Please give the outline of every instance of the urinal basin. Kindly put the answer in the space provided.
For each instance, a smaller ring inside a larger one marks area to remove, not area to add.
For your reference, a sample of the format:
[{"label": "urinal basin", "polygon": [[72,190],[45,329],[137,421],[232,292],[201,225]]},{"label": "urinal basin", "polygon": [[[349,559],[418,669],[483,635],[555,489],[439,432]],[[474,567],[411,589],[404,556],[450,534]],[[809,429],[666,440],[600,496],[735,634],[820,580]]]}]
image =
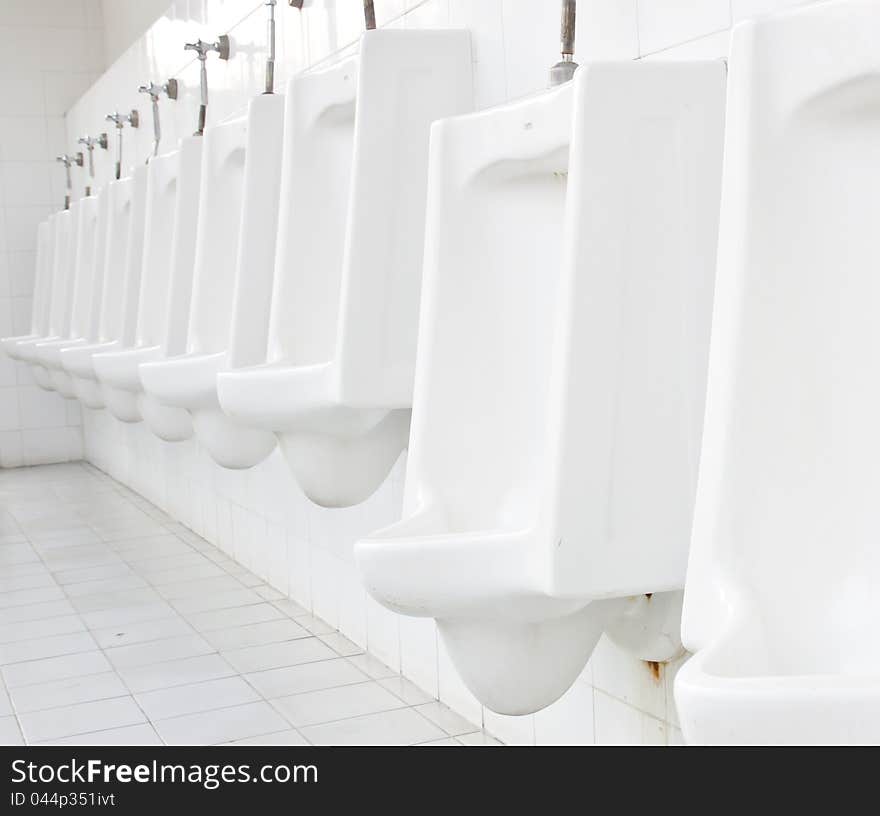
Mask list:
[{"label": "urinal basin", "polygon": [[877,681],[876,667],[868,656],[855,666],[843,665],[833,656],[791,663],[779,659],[777,649],[784,652],[789,644],[774,642],[757,620],[733,621],[730,629],[711,646],[701,651],[681,668],[676,676],[675,697],[683,732],[688,744],[729,745],[787,745],[810,744],[863,745],[876,744],[880,730],[880,685]]},{"label": "urinal basin", "polygon": [[[121,200],[115,207],[111,204],[109,228],[112,236],[114,228],[113,215],[127,225],[127,238],[124,243],[124,253],[122,243],[108,240],[106,265],[108,278],[112,278],[116,266],[114,262],[122,253],[122,272],[121,303],[112,301],[105,286],[104,295],[106,311],[102,316],[102,323],[109,327],[101,333],[118,342],[120,351],[132,347],[135,342],[141,295],[149,169],[148,165],[135,168],[132,174],[129,189],[119,195],[126,201],[123,207]],[[92,365],[100,386],[100,393],[107,409],[121,422],[134,423],[142,421],[137,394],[102,380],[98,359],[105,351],[96,351],[92,358]],[[118,285],[112,288],[114,293],[119,294]]]},{"label": "urinal basin", "polygon": [[160,346],[138,347],[99,353],[93,357],[93,364],[96,375],[102,382],[114,388],[130,391],[137,393],[143,390],[139,372],[140,363],[150,362],[162,358],[163,354]]},{"label": "urinal basin", "polygon": [[28,334],[26,335],[15,336],[0,339],[0,346],[7,355],[14,360],[22,360],[19,349],[19,345],[40,339],[41,334]]},{"label": "urinal basin", "polygon": [[[240,425],[221,411],[216,389],[216,376],[221,370],[260,361],[265,358],[277,235],[285,100],[282,96],[264,95],[252,100],[248,110],[239,225],[238,250],[234,270],[226,263],[219,287],[216,264],[204,265],[204,252],[197,280],[190,339],[192,345],[217,349],[213,354],[176,356],[166,362],[144,367],[156,405],[166,404],[183,407],[167,410],[190,411],[196,437],[216,462],[224,467],[238,469],[253,467],[265,459],[275,447],[276,441],[272,433]],[[212,329],[205,310],[219,315],[221,322]],[[234,232],[226,227],[224,232],[228,241],[235,241]],[[225,332],[221,324],[231,317],[231,324]],[[227,263],[232,254],[230,247],[225,252]],[[181,382],[179,377],[191,375],[191,380]],[[226,200],[238,196],[227,193]]]},{"label": "urinal basin", "polygon": [[21,360],[18,345],[43,338],[49,332],[49,311],[51,303],[51,296],[54,241],[54,215],[47,220],[39,225],[37,235],[37,253],[35,261],[35,277],[30,330],[28,334],[0,339],[0,346],[12,360]]},{"label": "urinal basin", "polygon": [[876,308],[880,286],[874,271],[880,261],[873,215],[880,175],[876,141],[880,6],[865,2],[835,2],[805,7],[738,25],[732,35],[716,296],[705,425],[682,622],[683,643],[694,655],[677,676],[675,693],[685,741],[693,743],[880,743],[880,679],[873,647],[880,610],[877,605],[880,462],[880,389],[872,374],[878,364]]},{"label": "urinal basin", "polygon": [[107,405],[117,418],[130,422],[145,421],[156,435],[165,441],[184,441],[192,436],[192,422],[186,411],[163,404],[152,395],[144,393],[139,371],[141,364],[165,358],[162,346],[150,346],[124,349],[95,355],[93,359],[95,370],[102,385],[101,392],[112,401]]},{"label": "urinal basin", "polygon": [[[40,378],[37,384],[48,383],[49,390],[55,390],[64,397],[70,399],[76,398],[74,384],[70,375],[62,367],[60,354],[62,350],[82,345],[85,341],[81,339],[63,339],[51,341],[42,341],[35,344],[33,354],[35,365],[33,369],[36,377],[38,371]],[[41,386],[47,388],[46,384]]]},{"label": "urinal basin", "polygon": [[217,374],[228,367],[228,355],[224,353],[212,354],[191,354],[141,366],[140,373],[147,393],[156,399],[158,403],[187,411],[192,418],[195,434],[211,455],[221,466],[233,469],[249,468],[264,460],[275,447],[275,438],[273,434],[254,428],[244,427],[220,411],[216,382]]},{"label": "urinal basin", "polygon": [[[266,366],[239,365],[218,375],[218,392],[224,412],[245,425],[276,432],[285,458],[307,496],[323,506],[346,506],[365,500],[379,487],[406,445],[412,390],[425,218],[424,206],[430,126],[434,120],[473,109],[472,74],[469,34],[463,31],[369,31],[363,36],[359,57],[325,70],[295,77],[288,88],[281,204]],[[276,386],[285,390],[268,401],[265,396]]]},{"label": "urinal basin", "polygon": [[[48,390],[56,390],[55,382],[41,358],[43,344],[61,341],[70,337],[76,266],[76,239],[78,218],[81,202],[75,202],[69,209],[56,214],[54,218],[54,248],[51,273],[51,298],[48,309],[47,332],[43,337],[19,345],[20,358],[29,363],[39,385]],[[66,389],[67,383],[61,378],[61,386]]]},{"label": "urinal basin", "polygon": [[366,500],[391,469],[406,443],[409,432],[410,409],[373,408],[355,405],[342,399],[339,392],[337,373],[331,363],[306,367],[292,367],[278,364],[220,372],[217,376],[217,390],[225,413],[241,425],[274,431],[287,462],[306,494],[320,506],[350,506]]},{"label": "urinal basin", "polygon": [[[216,373],[227,361],[235,277],[239,257],[244,191],[247,181],[249,152],[255,145],[254,136],[262,134],[263,121],[259,118],[263,108],[274,109],[277,100],[268,97],[252,101],[248,115],[217,126],[206,132],[203,154],[198,226],[196,236],[191,307],[187,326],[186,351],[182,354],[168,354],[140,366],[139,378],[147,398],[151,400],[156,410],[161,406],[190,414],[194,432],[219,463],[231,467],[246,467],[257,462],[244,462],[242,449],[267,435],[244,429],[234,438],[237,426],[221,415],[216,393]],[[264,443],[254,454],[260,462],[271,449]],[[251,203],[255,209],[264,204],[256,195]]]},{"label": "urinal basin", "polygon": [[88,408],[99,409],[105,407],[101,387],[94,369],[93,358],[96,354],[116,350],[122,346],[124,334],[126,289],[128,285],[129,268],[127,262],[132,230],[132,216],[136,184],[132,176],[109,182],[99,196],[99,218],[96,235],[92,309],[88,324],[89,342],[60,350],[61,366],[72,376],[74,393]]},{"label": "urinal basin", "polygon": [[529,714],[557,700],[581,672],[603,631],[639,658],[664,662],[680,654],[677,603],[684,580],[696,477],[711,316],[723,132],[724,68],[720,63],[609,62],[583,65],[567,85],[499,108],[437,122],[432,133],[419,346],[402,520],[355,543],[355,556],[367,590],[377,601],[402,614],[433,617],[464,682],[484,705],[502,714]]}]

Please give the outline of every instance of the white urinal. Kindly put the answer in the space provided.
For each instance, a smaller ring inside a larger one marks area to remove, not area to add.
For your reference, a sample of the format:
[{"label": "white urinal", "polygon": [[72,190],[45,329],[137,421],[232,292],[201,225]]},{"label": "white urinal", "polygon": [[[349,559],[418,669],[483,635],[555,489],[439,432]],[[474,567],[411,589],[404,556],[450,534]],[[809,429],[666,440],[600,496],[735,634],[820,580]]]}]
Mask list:
[{"label": "white urinal", "polygon": [[13,336],[0,340],[0,345],[9,357],[14,360],[22,360],[18,345],[38,340],[47,336],[49,329],[49,311],[51,303],[52,275],[51,275],[54,245],[54,215],[39,225],[37,233],[37,247],[35,263],[35,279],[33,293],[30,331],[27,335]]},{"label": "white urinal", "polygon": [[696,655],[678,672],[675,694],[685,739],[692,743],[880,743],[880,674],[873,650],[880,614],[878,533],[880,529],[880,386],[874,376],[880,361],[880,283],[876,215],[880,206],[880,6],[869,1],[820,4],[738,25],[732,39],[717,292],[702,459],[683,617],[683,642]]},{"label": "white urinal", "polygon": [[413,418],[402,521],[357,543],[356,557],[368,590],[378,601],[403,614],[433,617],[464,681],[484,705],[505,715],[531,713],[559,698],[581,672],[603,631],[644,659],[664,661],[680,652],[678,607],[685,571],[700,438],[713,287],[723,129],[724,65],[719,63],[612,62],[583,66],[566,86],[507,106],[437,124],[432,135],[425,269]]},{"label": "white urinal", "polygon": [[[124,280],[121,302],[114,307],[120,310],[119,332],[112,348],[96,349],[91,356],[90,364],[100,385],[100,393],[107,409],[121,422],[134,423],[142,421],[137,395],[103,380],[97,365],[97,358],[101,354],[130,347],[134,345],[138,316],[143,259],[148,171],[148,165],[140,165],[132,171],[127,236],[123,266],[119,271]],[[117,271],[108,266],[106,274],[110,275]]]},{"label": "white urinal", "polygon": [[[138,368],[142,362],[161,359],[165,356],[164,346],[168,325],[168,310],[172,275],[183,270],[173,262],[175,243],[194,246],[194,238],[185,233],[194,231],[192,211],[198,207],[198,198],[191,194],[179,201],[182,167],[201,161],[201,137],[189,137],[180,150],[152,159],[148,167],[143,258],[136,330],[133,346],[94,355],[94,366],[98,377],[106,386],[135,395],[140,414],[155,434],[166,441],[182,441],[192,437],[192,425],[189,415],[183,410],[162,405],[144,393]],[[184,232],[177,238],[176,225]],[[191,281],[191,271],[186,271],[187,278]]]},{"label": "white urinal", "polygon": [[379,486],[407,443],[418,318],[429,129],[435,119],[472,110],[470,35],[463,31],[369,31],[363,36],[360,57],[324,71],[294,78],[289,89],[282,202],[267,361],[263,366],[236,369],[217,376],[221,406],[235,421],[276,432],[286,459],[307,495],[322,506],[345,506],[363,501]]},{"label": "white urinal", "polygon": [[39,343],[36,350],[36,357],[48,373],[50,381],[58,392],[68,398],[76,398],[74,383],[70,374],[63,368],[60,355],[64,349],[81,346],[89,342],[94,300],[101,294],[95,291],[96,251],[100,206],[99,197],[91,196],[82,199],[75,204],[76,237],[72,242],[74,262],[74,273],[71,297],[71,313],[68,336],[62,339]]},{"label": "white urinal", "polygon": [[248,333],[240,342],[244,344],[261,335],[264,354],[277,228],[284,99],[274,95],[264,95],[252,100],[247,117],[212,129],[207,135],[196,267],[187,351],[181,356],[142,365],[141,374],[147,392],[159,401],[191,413],[196,436],[216,462],[227,468],[245,468],[259,464],[275,447],[274,434],[234,423],[220,411],[216,383],[217,372],[229,367],[232,331]]},{"label": "white urinal", "polygon": [[69,393],[66,387],[68,383],[59,378],[54,378],[44,359],[46,346],[69,337],[71,323],[76,267],[76,240],[80,201],[72,203],[69,209],[57,214],[55,240],[56,250],[53,260],[53,283],[48,336],[21,344],[20,351],[22,359],[30,363],[36,382],[46,390],[58,390],[59,384],[63,390],[59,392],[66,397],[73,397],[72,388]]},{"label": "white urinal", "polygon": [[[118,347],[123,335],[125,290],[128,267],[126,261],[132,224],[134,178],[130,176],[109,183],[102,194],[106,196],[106,218],[98,231],[98,268],[102,286],[100,299],[99,326],[94,342],[65,349],[60,353],[62,366],[72,377],[75,394],[85,406],[96,409],[105,407],[105,397],[97,380],[93,365],[93,357],[97,353]],[[99,259],[103,254],[103,264]]]}]

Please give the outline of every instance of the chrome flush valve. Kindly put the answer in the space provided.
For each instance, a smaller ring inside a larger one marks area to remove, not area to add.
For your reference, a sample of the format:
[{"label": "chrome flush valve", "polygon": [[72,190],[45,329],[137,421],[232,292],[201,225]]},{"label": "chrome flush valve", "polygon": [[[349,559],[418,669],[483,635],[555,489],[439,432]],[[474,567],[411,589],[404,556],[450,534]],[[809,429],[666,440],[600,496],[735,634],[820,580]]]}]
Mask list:
[{"label": "chrome flush valve", "polygon": [[138,91],[149,95],[151,101],[154,130],[154,143],[152,156],[154,157],[158,155],[161,138],[161,128],[158,103],[160,97],[164,92],[170,100],[176,100],[178,97],[178,84],[177,80],[172,78],[162,85],[155,84],[152,81],[147,84],[139,86]]},{"label": "chrome flush valve", "polygon": [[562,7],[561,30],[561,61],[552,66],[550,70],[550,85],[554,86],[562,84],[572,79],[578,65],[573,59],[575,47],[576,0],[563,0]]},{"label": "chrome flush valve", "polygon": [[74,165],[82,167],[84,163],[84,157],[80,151],[73,155],[65,154],[56,157],[56,160],[64,165],[66,176],[66,187],[65,202],[64,206],[65,210],[69,209],[71,204],[72,182],[71,167]]},{"label": "chrome flush valve", "polygon": [[221,35],[215,43],[208,43],[199,39],[194,43],[186,43],[184,47],[185,51],[195,51],[200,62],[200,80],[201,100],[198,127],[195,135],[203,135],[205,126],[208,101],[208,87],[206,61],[209,53],[216,52],[221,60],[229,61],[231,50],[229,35]]},{"label": "chrome flush valve", "polygon": [[115,172],[115,177],[118,181],[121,177],[122,160],[123,128],[127,123],[133,128],[139,128],[139,114],[137,110],[133,109],[129,114],[123,115],[117,112],[106,115],[105,120],[114,123],[117,129],[117,156]]},{"label": "chrome flush valve", "polygon": [[[79,138],[77,143],[85,146],[88,152],[89,170],[89,176],[90,182],[93,182],[95,177],[94,152],[96,146],[106,150],[109,144],[107,133],[102,133],[96,137],[85,136]],[[90,184],[86,186],[86,196],[92,196],[92,186]]]}]

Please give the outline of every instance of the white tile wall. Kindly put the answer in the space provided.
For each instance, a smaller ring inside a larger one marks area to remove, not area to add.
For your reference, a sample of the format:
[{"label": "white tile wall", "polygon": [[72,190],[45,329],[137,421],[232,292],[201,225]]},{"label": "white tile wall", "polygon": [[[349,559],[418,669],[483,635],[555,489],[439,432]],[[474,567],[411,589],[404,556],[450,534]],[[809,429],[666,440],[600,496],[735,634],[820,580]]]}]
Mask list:
[{"label": "white tile wall", "polygon": [[[681,661],[656,671],[603,640],[576,685],[559,702],[532,717],[501,717],[483,709],[463,685],[437,637],[433,621],[399,618],[364,596],[352,559],[352,542],[369,531],[394,521],[399,513],[405,468],[405,455],[380,490],[361,507],[329,512],[310,504],[295,485],[277,451],[264,465],[247,472],[226,472],[215,466],[193,441],[174,445],[157,441],[141,426],[124,426],[104,412],[87,412],[84,421],[87,458],[212,542],[276,588],[375,655],[351,658],[362,672],[386,684],[401,672],[429,694],[508,743],[681,743],[671,691],[672,677]],[[161,103],[167,149],[195,127],[197,67],[182,51],[183,40],[231,32],[239,55],[226,65],[212,60],[210,124],[241,111],[261,85],[264,14],[260,0],[178,0],[90,89],[67,116],[67,143],[80,133],[95,130],[108,110],[138,107],[150,114],[135,90],[140,81],[178,76],[182,86],[181,101]],[[543,88],[548,68],[557,58],[559,3],[521,0],[375,0],[380,24],[399,27],[458,26],[471,29],[477,105],[484,108]],[[576,58],[718,58],[726,55],[730,22],[794,4],[791,0],[580,0]],[[278,80],[281,87],[293,73],[352,51],[360,29],[360,3],[349,0],[310,2],[302,14],[279,2]],[[4,212],[6,249],[32,244],[33,219],[44,212],[35,207]],[[41,115],[28,91],[0,69],[0,89],[22,116]],[[150,121],[139,132],[126,135],[129,161],[141,161],[150,151]],[[112,170],[112,154],[100,156],[99,173],[105,181]],[[377,739],[383,732],[389,712],[374,713]],[[307,616],[296,620],[321,636],[326,630]],[[0,413],[0,429],[16,421],[12,408]],[[25,132],[6,137],[35,151]],[[0,304],[0,323],[11,320],[10,307]],[[3,267],[6,282],[22,273],[10,273],[8,256]],[[315,739],[334,738],[316,731]]]},{"label": "white tile wall", "polygon": [[[64,173],[53,157],[69,148],[63,114],[103,70],[101,16],[95,13],[93,0],[0,0],[0,207],[0,337],[29,331],[35,259],[36,227],[64,198]],[[27,367],[0,354],[0,468],[80,459],[82,452],[81,418],[78,406],[37,388]],[[82,193],[82,175],[76,170],[78,191]]]}]

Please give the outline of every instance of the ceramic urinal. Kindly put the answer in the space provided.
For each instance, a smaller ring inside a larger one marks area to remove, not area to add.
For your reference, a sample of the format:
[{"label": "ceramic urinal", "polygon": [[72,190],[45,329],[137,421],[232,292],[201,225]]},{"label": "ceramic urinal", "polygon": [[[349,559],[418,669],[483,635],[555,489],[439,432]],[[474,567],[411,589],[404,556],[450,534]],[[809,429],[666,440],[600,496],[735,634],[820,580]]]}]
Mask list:
[{"label": "ceramic urinal", "polygon": [[99,244],[97,269],[101,287],[100,308],[98,315],[98,329],[93,333],[92,342],[67,348],[61,351],[61,364],[71,376],[75,394],[85,406],[96,409],[105,407],[105,399],[96,377],[92,361],[95,354],[118,346],[122,335],[127,268],[126,259],[131,229],[134,181],[131,176],[109,183],[100,196],[105,198],[104,204],[106,219],[99,219],[97,239]]},{"label": "ceramic urinal", "polygon": [[32,311],[30,330],[28,334],[3,338],[0,342],[4,351],[12,360],[22,360],[19,348],[20,344],[33,342],[49,335],[49,310],[51,302],[52,274],[51,276],[54,244],[54,215],[38,226],[37,237],[37,247],[35,263],[35,279],[33,292]]},{"label": "ceramic urinal", "polygon": [[[55,247],[52,275],[52,294],[49,317],[49,331],[46,337],[22,343],[19,348],[22,359],[30,363],[36,382],[46,390],[56,390],[58,385],[53,378],[44,358],[46,346],[69,337],[72,313],[76,268],[76,244],[78,217],[81,202],[77,201],[68,209],[57,214],[55,224]],[[73,397],[72,393],[61,393],[66,397]],[[68,384],[61,382],[62,388]]]},{"label": "ceramic urinal", "polygon": [[573,82],[521,102],[434,125],[419,355],[402,521],[357,543],[356,557],[369,593],[389,608],[408,615],[433,617],[464,682],[484,705],[503,714],[531,713],[557,700],[581,672],[603,631],[643,659],[666,661],[680,652],[678,629],[701,431],[713,284],[722,150],[724,63],[604,62],[580,67]]},{"label": "ceramic urinal", "polygon": [[159,401],[191,413],[196,436],[216,462],[228,468],[248,468],[262,461],[276,445],[272,433],[244,427],[226,417],[220,409],[216,384],[217,372],[229,367],[231,332],[249,331],[261,338],[264,353],[277,224],[284,99],[274,95],[264,95],[252,100],[247,117],[216,127],[207,134],[196,266],[187,350],[184,355],[141,366],[141,375],[147,392]]},{"label": "ceramic urinal", "polygon": [[[121,302],[109,304],[111,308],[120,309],[118,334],[111,348],[95,349],[90,362],[100,386],[101,395],[107,409],[120,421],[128,423],[140,422],[142,418],[138,404],[137,395],[102,379],[96,361],[100,354],[130,347],[134,344],[139,306],[144,244],[148,166],[143,164],[134,170],[131,177],[131,192],[128,219],[128,232],[123,267],[117,271],[124,279]],[[118,273],[108,266],[105,274],[110,275]]]},{"label": "ceramic urinal", "polygon": [[308,497],[322,506],[348,506],[366,499],[380,485],[407,443],[420,294],[429,129],[433,120],[472,109],[470,36],[464,31],[369,31],[363,36],[360,57],[324,71],[294,78],[289,89],[282,200],[267,363],[219,374],[218,389],[224,412],[242,423],[276,432],[284,455]]},{"label": "ceramic urinal", "polygon": [[89,342],[94,303],[100,296],[100,289],[95,290],[96,251],[99,226],[100,202],[97,197],[88,197],[76,202],[75,220],[76,236],[74,242],[74,274],[71,298],[71,315],[68,336],[62,339],[40,343],[37,347],[36,356],[48,373],[51,382],[57,392],[68,398],[76,398],[73,380],[68,372],[63,368],[60,355],[64,349],[83,345]]},{"label": "ceramic urinal", "polygon": [[871,2],[825,3],[743,24],[733,32],[716,304],[703,449],[683,622],[683,643],[696,654],[678,673],[675,691],[684,737],[689,743],[880,743],[880,679],[874,647],[880,614],[880,501],[880,383],[874,374],[880,365],[880,278],[876,219],[880,200],[880,6]]},{"label": "ceramic urinal", "polygon": [[[133,394],[140,414],[154,433],[165,441],[182,441],[192,437],[192,425],[189,415],[183,409],[166,407],[144,392],[138,368],[142,362],[161,359],[165,356],[165,341],[168,330],[169,303],[172,275],[182,272],[191,285],[192,276],[191,267],[192,255],[188,248],[195,245],[194,233],[198,206],[197,179],[200,174],[197,170],[194,178],[180,179],[185,167],[189,170],[188,176],[192,176],[192,166],[201,161],[201,137],[191,137],[183,141],[182,149],[150,160],[148,171],[144,250],[134,346],[94,355],[94,367],[99,378],[105,385]],[[189,270],[173,263],[175,248],[191,260]],[[185,194],[183,201],[178,197],[181,186]]]}]

